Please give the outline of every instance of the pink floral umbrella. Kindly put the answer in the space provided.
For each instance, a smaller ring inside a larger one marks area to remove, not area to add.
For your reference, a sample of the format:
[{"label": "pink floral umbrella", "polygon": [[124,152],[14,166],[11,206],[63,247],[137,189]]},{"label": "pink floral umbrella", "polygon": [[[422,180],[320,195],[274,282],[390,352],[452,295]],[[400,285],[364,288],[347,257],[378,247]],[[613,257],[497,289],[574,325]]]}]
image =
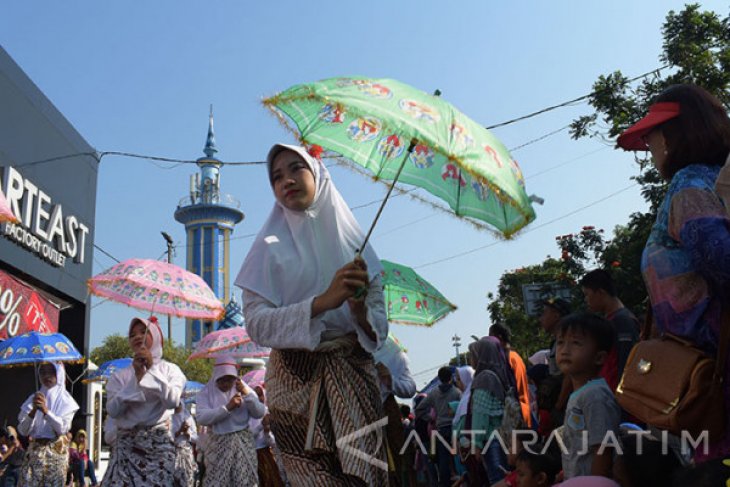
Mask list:
[{"label": "pink floral umbrella", "polygon": [[194,351],[187,360],[201,358],[217,358],[221,356],[230,356],[234,358],[257,358],[268,357],[270,353],[270,348],[260,346],[251,340],[244,327],[232,327],[234,328],[223,329],[212,332],[203,337],[198,343]]},{"label": "pink floral umbrella", "polygon": [[130,306],[156,313],[194,319],[211,320],[220,320],[224,314],[223,305],[204,280],[199,276],[167,262],[145,259],[128,259],[89,279],[88,286],[91,293]]},{"label": "pink floral umbrella", "polygon": [[5,197],[1,191],[0,194],[0,223],[8,222],[13,223],[18,223],[19,221],[12,211]]},{"label": "pink floral umbrella", "polygon": [[255,369],[250,371],[243,376],[242,379],[249,387],[253,388],[264,384],[266,369]]}]

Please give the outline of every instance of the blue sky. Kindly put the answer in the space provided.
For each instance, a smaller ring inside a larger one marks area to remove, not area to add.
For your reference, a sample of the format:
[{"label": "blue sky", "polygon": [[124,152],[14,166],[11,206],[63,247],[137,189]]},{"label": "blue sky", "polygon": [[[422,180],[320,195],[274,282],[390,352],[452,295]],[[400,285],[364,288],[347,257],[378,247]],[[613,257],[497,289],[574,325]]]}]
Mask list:
[{"label": "blue sky", "polygon": [[[669,9],[681,10],[683,1],[485,1],[259,2],[164,0],[152,2],[15,2],[6,4],[0,17],[0,43],[94,148],[190,159],[202,156],[209,104],[214,104],[218,157],[224,161],[262,160],[272,142],[293,140],[260,104],[260,99],[298,83],[342,75],[396,78],[428,92],[440,88],[442,96],[484,126],[494,124],[588,93],[597,76],[619,69],[631,77],[660,67],[661,24]],[[560,218],[631,185],[630,177],[638,172],[632,157],[596,140],[572,141],[566,131],[514,152],[527,179],[527,191],[545,198],[531,232],[459,258],[417,269],[460,308],[431,329],[392,325],[393,331],[408,348],[415,374],[440,365],[453,356],[450,336],[484,335],[488,329],[487,298],[504,271],[541,261],[548,254],[557,255],[554,237],[591,224],[608,231],[645,206],[635,186],[585,210]],[[174,262],[184,267],[184,228],[172,218],[178,201],[188,193],[188,179],[196,166],[163,164],[111,156],[101,161],[96,216],[96,243],[116,257],[159,258],[166,248],[159,231],[166,230],[180,247]],[[404,198],[395,198],[388,206],[371,241],[381,257],[415,267],[494,242],[493,236]],[[262,166],[222,168],[222,190],[240,199],[246,216],[231,240],[231,273],[235,275],[253,239],[239,237],[258,232],[274,201]],[[557,130],[591,109],[583,103],[493,131],[510,148]],[[107,302],[92,309],[92,347],[110,333],[124,333],[134,310]],[[379,198],[384,189],[343,168],[332,168],[333,178],[352,207]],[[377,207],[371,206],[354,212],[364,228],[369,224]],[[112,265],[114,261],[96,252],[95,273]],[[727,3],[708,0],[702,7],[726,14]],[[183,340],[184,322],[174,319],[174,339]],[[415,376],[420,386],[433,376],[430,372]]]}]

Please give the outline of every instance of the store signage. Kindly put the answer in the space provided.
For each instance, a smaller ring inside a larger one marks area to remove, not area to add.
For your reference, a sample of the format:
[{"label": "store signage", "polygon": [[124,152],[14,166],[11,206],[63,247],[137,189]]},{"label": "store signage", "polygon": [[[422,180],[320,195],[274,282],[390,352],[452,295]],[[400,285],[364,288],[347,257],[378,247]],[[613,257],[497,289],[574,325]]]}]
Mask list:
[{"label": "store signage", "polygon": [[36,289],[0,270],[0,341],[12,337],[31,331],[36,331],[44,333],[54,333],[58,331],[59,307],[41,295]]},{"label": "store signage", "polygon": [[65,267],[67,257],[80,264],[84,263],[86,238],[89,232],[89,227],[73,214],[65,214],[61,203],[54,203],[53,199],[29,179],[25,177],[13,167],[7,167],[4,177],[4,194],[11,209],[20,222],[19,224],[6,223],[3,233],[5,237],[31,251],[56,267]]}]

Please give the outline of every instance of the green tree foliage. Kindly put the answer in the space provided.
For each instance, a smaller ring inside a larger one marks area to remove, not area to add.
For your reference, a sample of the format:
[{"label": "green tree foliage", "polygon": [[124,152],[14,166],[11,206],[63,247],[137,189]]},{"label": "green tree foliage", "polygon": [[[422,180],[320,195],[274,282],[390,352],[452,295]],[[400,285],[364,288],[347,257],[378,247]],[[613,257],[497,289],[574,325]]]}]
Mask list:
[{"label": "green tree foliage", "polygon": [[[177,365],[181,368],[187,379],[204,383],[210,378],[212,371],[212,364],[210,360],[196,359],[188,362],[187,359],[191,352],[183,346],[166,341],[163,348],[163,355],[164,359]],[[92,350],[90,355],[91,359],[95,364],[99,365],[110,360],[132,356],[132,352],[127,338],[119,334],[113,334],[105,338],[101,346],[97,347]]]},{"label": "green tree foliage", "polygon": [[[571,133],[574,138],[593,137],[611,141],[643,116],[656,96],[667,87],[679,83],[694,83],[715,94],[730,110],[730,16],[724,18],[712,11],[702,11],[699,4],[688,4],[681,12],[669,11],[662,28],[663,42],[662,51],[659,56],[660,68],[653,76],[643,78],[639,83],[633,83],[619,70],[600,76],[594,84],[589,103],[595,110],[593,114],[580,117],[571,124]],[[646,156],[638,156],[636,160],[640,167],[640,174],[634,178],[642,186],[642,194],[651,206],[651,213],[655,214],[667,188]]]},{"label": "green tree foliage", "polygon": [[[572,286],[573,304],[576,309],[583,307],[581,290],[575,285],[586,271],[596,268],[605,268],[613,274],[622,302],[639,315],[646,309],[646,292],[640,269],[641,255],[659,206],[665,194],[666,186],[646,155],[638,155],[639,174],[634,177],[641,187],[642,195],[649,204],[649,212],[632,214],[627,224],[616,227],[610,239],[605,239],[602,231],[587,226],[575,234],[555,237],[562,256],[558,259],[548,257],[542,263],[503,273],[496,294],[488,294],[488,309],[492,321],[508,325],[512,330],[514,348],[525,358],[549,343],[549,338],[540,330],[535,317],[528,317],[525,313],[522,291],[522,285],[557,282]],[[635,83],[618,70],[599,77],[588,100],[594,112],[575,120],[571,126],[571,134],[574,139],[589,137],[610,141],[643,116],[655,97],[668,86],[679,83],[694,83],[712,92],[730,109],[730,16],[724,18],[715,12],[703,11],[698,4],[689,4],[681,12],[669,11],[662,28],[663,46],[659,58],[659,70]]]}]

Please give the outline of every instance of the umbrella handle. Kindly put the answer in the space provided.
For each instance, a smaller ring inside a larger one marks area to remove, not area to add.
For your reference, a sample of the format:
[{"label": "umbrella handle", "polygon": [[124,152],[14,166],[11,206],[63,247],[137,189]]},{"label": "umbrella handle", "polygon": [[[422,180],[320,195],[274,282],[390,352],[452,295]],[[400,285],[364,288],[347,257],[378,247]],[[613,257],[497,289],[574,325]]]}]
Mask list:
[{"label": "umbrella handle", "polygon": [[361,257],[362,254],[376,225],[389,198],[398,180],[407,160],[417,144],[416,138],[412,139],[401,164],[388,190],[384,199],[381,204],[360,248],[357,250],[356,257]]},{"label": "umbrella handle", "polygon": [[[409,157],[417,144],[417,140],[413,138],[410,143],[402,162],[378,210],[361,246],[356,253],[356,258],[361,257],[364,250],[375,227],[392,192]],[[357,288],[354,298],[359,299],[363,297],[367,291],[366,287]]]}]

